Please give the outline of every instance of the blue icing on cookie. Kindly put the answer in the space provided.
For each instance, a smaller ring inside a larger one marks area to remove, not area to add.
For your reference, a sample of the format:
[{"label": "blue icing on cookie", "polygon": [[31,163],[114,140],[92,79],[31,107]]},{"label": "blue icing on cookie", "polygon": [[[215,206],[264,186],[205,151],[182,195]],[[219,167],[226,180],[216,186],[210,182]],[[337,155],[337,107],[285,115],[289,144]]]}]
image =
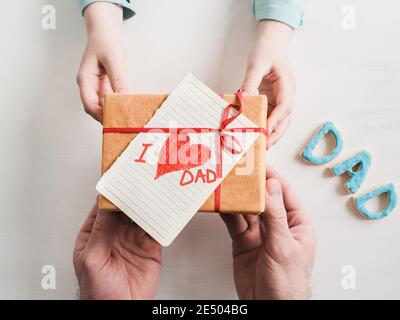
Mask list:
[{"label": "blue icing on cookie", "polygon": [[[363,182],[371,165],[372,158],[370,154],[366,151],[362,151],[350,158],[334,166],[332,169],[333,174],[336,176],[340,175],[346,172],[350,175],[350,179],[347,179],[346,186],[351,193],[356,193],[359,189]],[[358,165],[358,169],[353,171],[353,168]]]},{"label": "blue icing on cookie", "polygon": [[[380,219],[385,217],[390,214],[397,205],[398,197],[395,189],[394,184],[390,183],[381,187],[379,187],[356,198],[355,201],[355,206],[360,213],[367,218],[372,219]],[[365,203],[370,200],[383,194],[387,193],[388,198],[387,207],[380,212],[376,213],[372,213],[367,210],[365,206]]]},{"label": "blue icing on cookie", "polygon": [[[332,122],[326,122],[311,139],[305,148],[301,155],[303,159],[314,164],[320,165],[321,164],[325,164],[331,161],[342,151],[343,147],[343,140],[341,135],[337,128],[336,128]],[[323,137],[330,132],[335,139],[335,146],[333,150],[329,154],[325,156],[314,156],[313,152],[315,148]]]}]

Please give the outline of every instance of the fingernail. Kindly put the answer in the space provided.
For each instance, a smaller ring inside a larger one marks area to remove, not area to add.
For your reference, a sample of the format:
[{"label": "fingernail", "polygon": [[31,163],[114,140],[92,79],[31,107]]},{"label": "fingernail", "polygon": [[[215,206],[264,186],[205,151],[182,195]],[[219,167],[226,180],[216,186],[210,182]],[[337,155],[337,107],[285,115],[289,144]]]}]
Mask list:
[{"label": "fingernail", "polygon": [[281,194],[281,188],[280,184],[277,180],[273,179],[270,179],[267,184],[267,191],[270,196],[276,196]]}]

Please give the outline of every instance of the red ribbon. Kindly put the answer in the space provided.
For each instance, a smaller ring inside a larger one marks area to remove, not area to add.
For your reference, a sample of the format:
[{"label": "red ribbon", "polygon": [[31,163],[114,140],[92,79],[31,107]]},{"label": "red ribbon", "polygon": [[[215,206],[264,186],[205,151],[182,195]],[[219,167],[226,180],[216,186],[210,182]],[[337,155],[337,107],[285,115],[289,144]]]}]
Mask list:
[{"label": "red ribbon", "polygon": [[[222,148],[233,154],[238,154],[242,152],[242,147],[239,140],[231,133],[236,132],[259,132],[267,135],[266,130],[260,127],[250,128],[227,128],[227,126],[233,122],[242,112],[243,104],[243,100],[242,89],[239,89],[235,94],[239,103],[231,103],[224,109],[221,120],[220,128],[164,128],[147,127],[117,128],[103,128],[103,134],[108,133],[173,133],[177,134],[186,132],[203,133],[214,132],[218,133],[220,138],[217,147],[217,158],[218,160],[216,169],[217,177],[222,179]],[[221,182],[215,190],[215,211],[220,213]],[[232,116],[230,114],[232,110],[236,110]]]}]

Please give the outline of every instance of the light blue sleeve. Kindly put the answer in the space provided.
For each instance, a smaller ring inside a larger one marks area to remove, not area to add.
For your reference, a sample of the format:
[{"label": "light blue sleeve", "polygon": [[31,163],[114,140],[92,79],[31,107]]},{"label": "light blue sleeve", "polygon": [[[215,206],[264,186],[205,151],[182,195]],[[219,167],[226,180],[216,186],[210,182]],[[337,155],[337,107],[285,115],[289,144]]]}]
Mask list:
[{"label": "light blue sleeve", "polygon": [[303,24],[303,17],[306,5],[306,0],[253,0],[253,8],[255,16],[257,20],[275,20],[286,24],[293,28],[300,28]]},{"label": "light blue sleeve", "polygon": [[108,2],[113,3],[119,5],[123,7],[123,16],[124,20],[130,18],[135,15],[135,13],[133,5],[133,0],[79,0],[79,3],[82,14],[83,14],[86,7],[95,2],[100,2],[98,1],[104,2]]}]

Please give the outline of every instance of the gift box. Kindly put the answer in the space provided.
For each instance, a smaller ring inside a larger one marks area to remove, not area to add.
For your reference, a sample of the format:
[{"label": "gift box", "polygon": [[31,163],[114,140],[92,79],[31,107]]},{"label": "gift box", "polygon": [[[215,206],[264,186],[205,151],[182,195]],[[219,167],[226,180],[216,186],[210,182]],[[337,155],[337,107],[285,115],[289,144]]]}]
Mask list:
[{"label": "gift box", "polygon": [[[214,192],[201,207],[198,211],[205,212],[240,213],[249,214],[258,214],[264,211],[265,203],[265,166],[266,134],[260,134],[251,148],[244,155],[242,159],[225,178],[219,188],[219,207],[216,211],[216,197]],[[108,128],[133,128],[145,126],[169,95],[165,94],[137,94],[125,93],[123,94],[109,94],[105,95],[103,114],[103,127]],[[118,157],[138,133],[117,133],[103,133],[102,156],[102,173],[106,172]],[[244,97],[242,108],[242,114],[252,121],[259,128],[266,129],[267,109],[268,105],[266,95]],[[115,206],[104,197],[100,195],[99,208],[105,210],[118,210]],[[222,97],[229,103],[235,103],[236,95],[223,95]]]}]

